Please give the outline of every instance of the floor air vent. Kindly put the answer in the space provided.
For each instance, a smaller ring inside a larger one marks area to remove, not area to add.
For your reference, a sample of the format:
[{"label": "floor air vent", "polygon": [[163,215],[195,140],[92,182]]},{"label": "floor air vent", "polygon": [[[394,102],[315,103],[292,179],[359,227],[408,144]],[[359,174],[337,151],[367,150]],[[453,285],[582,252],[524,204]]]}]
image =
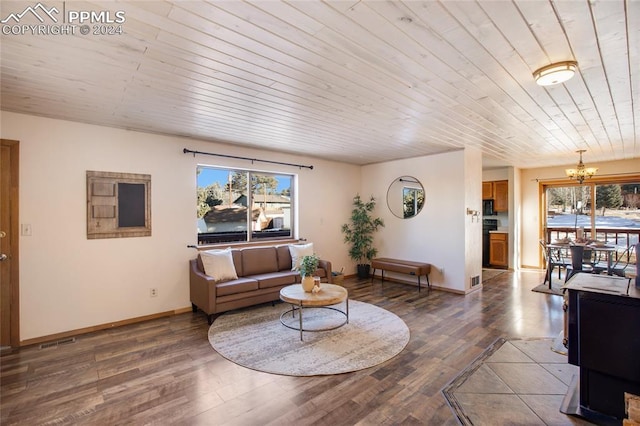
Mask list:
[{"label": "floor air vent", "polygon": [[480,282],[480,277],[479,275],[471,278],[471,285],[472,287],[478,285]]},{"label": "floor air vent", "polygon": [[75,343],[75,338],[65,338],[67,339],[57,340],[59,341],[45,343],[40,345],[40,349],[44,349],[52,347],[56,347],[56,346],[68,344]]}]

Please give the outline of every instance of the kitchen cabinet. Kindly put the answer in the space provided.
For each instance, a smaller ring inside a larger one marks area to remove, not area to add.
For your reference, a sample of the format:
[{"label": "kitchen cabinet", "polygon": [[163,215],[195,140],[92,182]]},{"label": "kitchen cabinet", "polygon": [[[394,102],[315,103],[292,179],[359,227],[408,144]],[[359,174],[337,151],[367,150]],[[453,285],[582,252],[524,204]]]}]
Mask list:
[{"label": "kitchen cabinet", "polygon": [[493,182],[493,188],[494,210],[496,212],[508,212],[508,183],[507,179],[502,181],[497,181]]},{"label": "kitchen cabinet", "polygon": [[494,200],[494,204],[493,209],[496,213],[508,211],[508,180],[502,180],[498,181],[488,181],[482,182],[482,199],[487,200],[489,199]]},{"label": "kitchen cabinet", "polygon": [[508,234],[501,232],[490,232],[489,264],[492,266],[508,267]]},{"label": "kitchen cabinet", "polygon": [[485,182],[482,182],[482,199],[484,200],[493,199],[494,195],[493,182],[489,181]]}]

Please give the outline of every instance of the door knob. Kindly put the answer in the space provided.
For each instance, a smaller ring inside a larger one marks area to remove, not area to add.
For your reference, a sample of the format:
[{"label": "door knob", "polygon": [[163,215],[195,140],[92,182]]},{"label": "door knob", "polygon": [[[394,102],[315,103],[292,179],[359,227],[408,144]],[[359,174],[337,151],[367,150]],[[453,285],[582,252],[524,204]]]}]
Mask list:
[{"label": "door knob", "polygon": [[0,253],[0,261],[4,261],[8,259],[8,256],[6,254],[2,253],[1,255]]}]

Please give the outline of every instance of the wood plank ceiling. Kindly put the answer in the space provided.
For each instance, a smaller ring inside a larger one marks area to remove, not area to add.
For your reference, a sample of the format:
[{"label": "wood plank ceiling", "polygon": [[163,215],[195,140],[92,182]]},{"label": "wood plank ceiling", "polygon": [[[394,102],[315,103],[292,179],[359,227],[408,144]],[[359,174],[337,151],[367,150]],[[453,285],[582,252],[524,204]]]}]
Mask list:
[{"label": "wood plank ceiling", "polygon": [[[1,2],[1,110],[159,133],[176,135],[359,164],[366,164],[474,147],[496,162],[524,168],[576,163],[578,149],[587,149],[584,163],[640,157],[639,125],[640,121],[640,1],[603,0],[549,1],[274,1],[136,1],[106,2],[5,1]],[[552,62],[577,60],[578,74],[567,83],[543,88],[534,83],[532,72]],[[91,33],[82,35],[80,23],[71,14],[80,11],[101,12],[102,21],[125,19],[109,25],[87,21]],[[34,34],[24,24],[41,24],[50,32],[52,27],[75,26],[75,34]],[[123,34],[97,35],[92,32],[120,28]],[[46,8],[58,22],[42,13]]]}]

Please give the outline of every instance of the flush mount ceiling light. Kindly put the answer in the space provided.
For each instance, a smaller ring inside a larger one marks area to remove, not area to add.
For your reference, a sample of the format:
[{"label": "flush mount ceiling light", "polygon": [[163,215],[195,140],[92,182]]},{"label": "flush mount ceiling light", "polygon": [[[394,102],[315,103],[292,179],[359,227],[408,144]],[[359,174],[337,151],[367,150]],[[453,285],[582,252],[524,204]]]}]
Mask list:
[{"label": "flush mount ceiling light", "polygon": [[596,174],[598,169],[592,167],[586,168],[582,160],[582,153],[587,151],[585,150],[578,150],[579,156],[580,154],[580,159],[576,169],[566,169],[565,171],[568,178],[577,180],[581,185],[586,178],[591,178]]},{"label": "flush mount ceiling light", "polygon": [[539,86],[548,86],[563,83],[572,78],[575,73],[577,66],[577,61],[565,61],[546,66],[534,71],[533,76]]}]

